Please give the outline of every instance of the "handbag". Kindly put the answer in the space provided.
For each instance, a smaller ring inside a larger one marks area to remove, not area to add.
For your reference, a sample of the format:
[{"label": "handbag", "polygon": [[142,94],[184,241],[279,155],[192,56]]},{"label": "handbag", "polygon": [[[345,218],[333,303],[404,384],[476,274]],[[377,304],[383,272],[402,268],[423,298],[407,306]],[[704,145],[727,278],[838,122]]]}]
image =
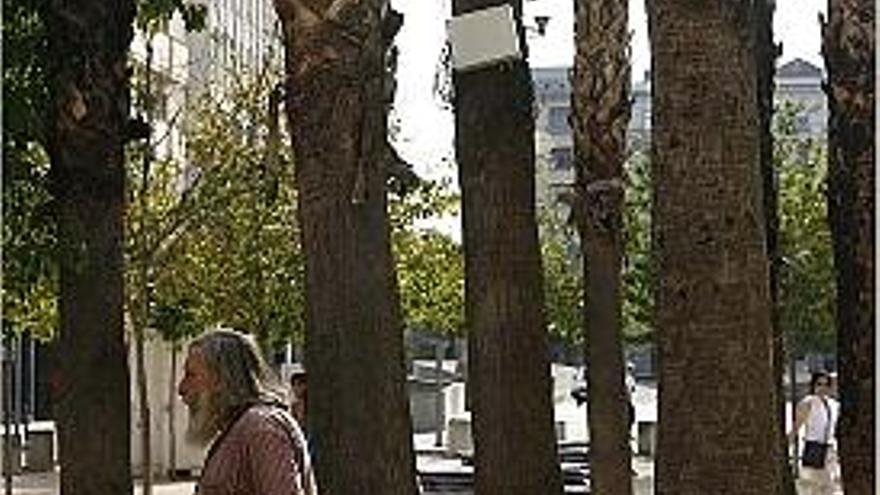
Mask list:
[{"label": "handbag", "polygon": [[832,418],[830,409],[826,401],[822,398],[822,402],[826,410],[826,428],[823,442],[809,440],[805,441],[804,447],[801,458],[803,466],[821,470],[825,467],[829,444],[827,443],[830,432]]},{"label": "handbag", "polygon": [[825,467],[825,462],[829,445],[825,443],[809,440],[805,442],[802,454],[802,466],[818,469],[821,469]]}]

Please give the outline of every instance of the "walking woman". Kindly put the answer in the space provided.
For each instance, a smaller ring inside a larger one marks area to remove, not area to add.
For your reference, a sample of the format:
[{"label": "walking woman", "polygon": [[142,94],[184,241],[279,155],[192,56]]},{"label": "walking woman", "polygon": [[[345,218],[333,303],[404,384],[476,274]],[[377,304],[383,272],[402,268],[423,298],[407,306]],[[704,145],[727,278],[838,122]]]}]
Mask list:
[{"label": "walking woman", "polygon": [[837,460],[834,448],[835,429],[839,410],[839,403],[830,396],[832,388],[832,379],[829,373],[822,371],[811,374],[810,393],[797,405],[795,425],[788,435],[790,442],[797,442],[799,429],[804,428],[804,445],[801,455],[801,478],[807,495],[832,495],[836,486],[832,477]]}]

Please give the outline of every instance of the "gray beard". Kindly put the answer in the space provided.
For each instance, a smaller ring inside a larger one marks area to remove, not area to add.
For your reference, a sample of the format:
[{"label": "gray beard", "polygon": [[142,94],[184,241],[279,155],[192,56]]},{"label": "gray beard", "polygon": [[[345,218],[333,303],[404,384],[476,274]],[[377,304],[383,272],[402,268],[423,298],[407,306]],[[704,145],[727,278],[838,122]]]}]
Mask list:
[{"label": "gray beard", "polygon": [[219,410],[215,394],[207,392],[203,392],[197,396],[195,403],[189,406],[189,411],[187,429],[185,435],[186,442],[192,445],[203,448],[207,446],[219,431]]}]

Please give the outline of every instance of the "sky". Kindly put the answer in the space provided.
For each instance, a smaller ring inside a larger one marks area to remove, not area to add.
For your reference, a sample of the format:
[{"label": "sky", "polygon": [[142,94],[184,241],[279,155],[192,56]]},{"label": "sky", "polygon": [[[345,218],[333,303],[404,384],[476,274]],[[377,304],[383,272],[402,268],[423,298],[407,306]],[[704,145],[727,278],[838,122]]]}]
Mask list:
[{"label": "sky", "polygon": [[[438,62],[445,39],[445,23],[451,12],[451,0],[391,0],[393,7],[404,14],[405,22],[398,36],[398,45],[400,49],[398,85],[393,118],[399,119],[401,129],[396,144],[401,155],[416,165],[417,171],[429,175],[449,175],[452,162],[453,117],[434,93]],[[783,42],[783,52],[779,60],[782,64],[799,57],[821,67],[819,13],[825,10],[827,0],[777,0],[774,18],[774,36],[777,42]],[[571,66],[573,58],[573,0],[524,0],[524,16],[527,24],[534,24],[534,15],[546,15],[550,17],[545,37],[529,34],[530,63],[532,67]],[[630,4],[629,20],[632,33],[632,72],[634,80],[641,80],[650,65],[650,60],[644,0],[632,0]]]},{"label": "sky", "polygon": [[[446,21],[451,15],[451,0],[391,0],[392,6],[403,14],[405,20],[396,40],[399,48],[397,90],[392,118],[398,121],[400,130],[395,139],[395,146],[402,157],[413,164],[418,174],[430,179],[455,178],[453,142],[454,120],[451,112],[435,93],[436,72],[446,37]],[[534,16],[545,15],[550,17],[544,37],[531,32],[528,37],[530,62],[531,67],[571,66],[574,54],[573,37],[573,0],[524,0],[524,14],[526,25],[534,25]],[[825,11],[827,0],[776,0],[774,19],[774,38],[784,46],[778,63],[783,64],[795,58],[801,58],[821,67],[819,13]],[[635,81],[642,80],[650,66],[650,56],[644,0],[631,0],[629,14],[630,29],[632,33],[632,76]],[[460,240],[460,217],[451,217],[443,219],[432,219],[427,226],[438,228]]]},{"label": "sky", "polygon": [[[820,43],[820,32],[818,20],[819,12],[824,12],[828,0],[777,0],[777,7],[774,16],[774,29],[776,42],[783,41],[784,51],[780,59],[783,63],[795,58],[801,58],[821,66]],[[531,65],[539,67],[570,65],[574,54],[574,49],[571,41],[573,20],[572,4],[574,0],[525,0],[524,9],[527,24],[536,15],[548,15],[551,19],[549,23],[547,36],[530,39]],[[644,7],[644,0],[630,1],[629,15],[630,29],[633,33],[632,47],[633,79],[642,79],[650,64],[649,46],[647,30],[647,19]]]}]

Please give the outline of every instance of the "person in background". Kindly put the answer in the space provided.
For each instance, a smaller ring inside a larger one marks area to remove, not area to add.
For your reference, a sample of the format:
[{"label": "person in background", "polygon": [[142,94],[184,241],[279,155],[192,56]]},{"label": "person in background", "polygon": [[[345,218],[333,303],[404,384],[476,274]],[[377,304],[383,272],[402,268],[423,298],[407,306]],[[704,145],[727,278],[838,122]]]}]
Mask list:
[{"label": "person in background", "polygon": [[307,395],[307,376],[305,370],[300,367],[294,370],[290,377],[291,398],[290,409],[292,414],[299,424],[303,431],[307,431],[306,413]]},{"label": "person in background", "polygon": [[804,428],[804,447],[801,457],[802,468],[800,474],[805,490],[804,495],[832,495],[835,489],[834,476],[836,461],[834,445],[836,423],[839,412],[839,403],[830,396],[832,388],[832,377],[828,372],[820,371],[812,374],[810,385],[810,394],[800,401],[797,406],[794,425],[788,436],[790,442],[797,442],[799,429]]},{"label": "person in background", "polygon": [[[836,448],[836,432],[834,442],[835,448],[831,450],[829,454],[830,472],[832,480],[835,486],[840,486],[841,480],[841,472],[838,454]],[[832,399],[831,403],[835,413],[835,433],[836,431],[836,422],[839,417],[840,405],[840,401],[838,383],[838,377],[836,372],[829,373],[831,381],[831,390],[829,394]]]},{"label": "person in background", "polygon": [[189,410],[189,421],[186,436],[189,442],[209,449],[196,490],[199,495],[247,494],[252,495],[318,495],[311,462],[304,435],[296,421],[287,410],[283,397],[271,383],[270,371],[252,338],[239,331],[220,329],[207,332],[194,340],[188,348],[183,377],[178,385],[178,392]]},{"label": "person in background", "polygon": [[636,412],[633,397],[636,387],[636,383],[634,375],[635,367],[634,362],[628,361],[626,365],[625,383],[628,413],[628,424],[630,431],[636,420]]}]

